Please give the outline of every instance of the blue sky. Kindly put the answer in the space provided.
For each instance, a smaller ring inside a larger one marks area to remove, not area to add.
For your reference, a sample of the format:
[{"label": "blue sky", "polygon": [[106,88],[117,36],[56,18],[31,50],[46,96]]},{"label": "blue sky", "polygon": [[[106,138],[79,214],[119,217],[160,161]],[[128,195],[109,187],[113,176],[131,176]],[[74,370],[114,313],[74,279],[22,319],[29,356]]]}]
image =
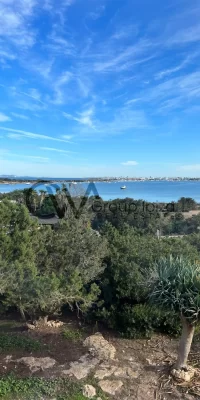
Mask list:
[{"label": "blue sky", "polygon": [[200,2],[195,0],[169,0],[165,2],[156,0],[0,0],[0,174],[62,177],[111,176],[200,176],[200,137],[199,133],[200,111]]}]

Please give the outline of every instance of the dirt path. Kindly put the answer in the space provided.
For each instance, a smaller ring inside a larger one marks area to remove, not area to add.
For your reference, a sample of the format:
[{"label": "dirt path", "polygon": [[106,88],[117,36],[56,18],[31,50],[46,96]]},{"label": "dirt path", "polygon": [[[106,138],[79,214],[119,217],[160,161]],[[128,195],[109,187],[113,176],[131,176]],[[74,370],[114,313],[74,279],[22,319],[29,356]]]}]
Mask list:
[{"label": "dirt path", "polygon": [[[174,381],[170,376],[170,366],[175,362],[178,340],[160,335],[156,335],[150,340],[128,340],[116,337],[110,333],[103,331],[103,335],[106,340],[115,347],[116,351],[115,359],[97,362],[94,367],[83,380],[79,380],[81,384],[93,382],[98,386],[100,378],[94,378],[95,374],[100,377],[101,373],[106,369],[112,371],[103,380],[107,379],[112,382],[120,381],[124,385],[112,396],[106,394],[106,398],[113,398],[116,400],[166,400],[170,399],[174,400],[178,399],[193,400],[200,397],[200,378],[196,378],[191,384],[182,385]],[[60,329],[47,328],[28,332],[18,329],[3,329],[4,334],[11,336],[16,334],[24,339],[28,338],[34,341],[39,341],[41,345],[40,350],[23,350],[19,348],[6,350],[1,348],[0,355],[0,372],[1,376],[6,376],[13,372],[17,378],[21,378],[33,376],[42,377],[46,379],[52,379],[63,376],[63,371],[68,371],[73,363],[77,362],[81,359],[86,361],[88,349],[83,346],[84,339],[90,335],[87,329],[82,330],[78,340],[75,334],[80,327],[71,320]],[[52,368],[42,369],[32,372],[27,365],[17,361],[21,358],[30,356],[40,359],[46,357],[55,360],[55,364]],[[200,356],[198,359],[198,355],[200,348],[200,344],[196,337],[190,358],[191,364],[195,365],[196,369],[200,367]],[[71,339],[66,339],[63,335],[63,329],[71,331]],[[72,377],[66,375],[66,379],[75,379]],[[88,362],[92,362],[92,357]]]}]

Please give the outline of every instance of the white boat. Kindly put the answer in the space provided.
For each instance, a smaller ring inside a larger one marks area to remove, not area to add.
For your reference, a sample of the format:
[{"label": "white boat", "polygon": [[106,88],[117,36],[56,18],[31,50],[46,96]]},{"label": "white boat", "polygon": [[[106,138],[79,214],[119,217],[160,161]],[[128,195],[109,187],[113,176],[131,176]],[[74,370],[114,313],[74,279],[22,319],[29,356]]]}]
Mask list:
[{"label": "white boat", "polygon": [[126,186],[122,186],[121,189],[126,189]]}]

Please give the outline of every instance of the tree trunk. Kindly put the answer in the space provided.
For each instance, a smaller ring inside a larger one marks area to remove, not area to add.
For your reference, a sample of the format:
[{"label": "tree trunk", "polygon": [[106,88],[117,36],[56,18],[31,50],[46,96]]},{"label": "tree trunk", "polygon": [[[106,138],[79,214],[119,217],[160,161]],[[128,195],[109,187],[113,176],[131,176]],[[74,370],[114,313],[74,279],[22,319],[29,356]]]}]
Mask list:
[{"label": "tree trunk", "polygon": [[20,306],[19,308],[20,314],[24,322],[25,321],[26,323],[26,318],[23,308]]},{"label": "tree trunk", "polygon": [[182,333],[179,346],[178,357],[175,367],[177,369],[187,369],[187,363],[188,357],[190,350],[194,334],[195,326],[189,324],[186,318],[182,316],[181,321],[182,319]]}]

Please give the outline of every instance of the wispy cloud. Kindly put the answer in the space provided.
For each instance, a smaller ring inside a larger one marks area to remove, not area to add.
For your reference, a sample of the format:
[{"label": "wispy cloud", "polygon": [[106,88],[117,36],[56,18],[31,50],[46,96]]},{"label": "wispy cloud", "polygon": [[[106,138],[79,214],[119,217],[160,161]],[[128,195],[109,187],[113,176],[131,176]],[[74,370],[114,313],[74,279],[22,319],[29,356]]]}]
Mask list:
[{"label": "wispy cloud", "polygon": [[65,112],[63,114],[65,118],[70,119],[76,121],[81,124],[84,125],[88,126],[90,128],[94,128],[94,124],[92,118],[94,111],[93,107],[90,108],[78,114],[78,116],[74,116]]},{"label": "wispy cloud", "polygon": [[28,47],[32,46],[35,42],[35,32],[31,29],[30,24],[30,20],[33,14],[34,8],[38,2],[37,0],[18,0],[17,2],[14,0],[1,0],[0,5],[0,37],[5,38],[12,44],[18,47]]},{"label": "wispy cloud", "polygon": [[73,137],[73,135],[62,135],[62,138],[67,140],[71,140]]},{"label": "wispy cloud", "polygon": [[129,24],[131,25],[126,25],[122,26],[116,30],[114,34],[110,37],[113,39],[118,40],[123,40],[130,37],[136,37],[139,32],[138,25],[134,24]]},{"label": "wispy cloud", "polygon": [[30,88],[28,93],[22,91],[18,91],[17,93],[32,98],[32,99],[37,101],[44,105],[45,105],[45,103],[41,101],[41,94],[40,94],[38,89],[32,88]]},{"label": "wispy cloud", "polygon": [[194,52],[194,53],[187,56],[181,63],[174,67],[166,69],[162,71],[161,71],[155,75],[155,79],[159,79],[158,80],[170,75],[179,71],[186,67],[190,62],[194,60],[194,58],[199,56],[199,52]]},{"label": "wispy cloud", "polygon": [[42,150],[53,152],[61,153],[66,154],[75,153],[75,152],[67,150],[60,149],[56,148],[42,147],[39,148]]},{"label": "wispy cloud", "polygon": [[0,122],[4,122],[11,121],[11,118],[5,114],[1,112],[0,113]]},{"label": "wispy cloud", "polygon": [[138,162],[136,161],[125,161],[127,162],[122,162],[121,165],[128,166],[134,166],[138,165]]},{"label": "wispy cloud", "polygon": [[102,4],[102,5],[97,6],[94,11],[89,12],[88,16],[94,20],[96,20],[102,16],[105,10],[105,5]]},{"label": "wispy cloud", "polygon": [[75,46],[72,40],[66,39],[63,35],[62,37],[60,33],[59,35],[55,29],[49,36],[48,38],[48,42],[44,45],[45,48],[49,50],[49,52],[57,56],[61,56],[76,57],[77,55],[77,51]]},{"label": "wispy cloud", "polygon": [[196,100],[200,98],[200,72],[191,72],[191,73],[180,75],[177,77],[169,79],[157,85],[152,86],[148,89],[144,91],[139,93],[141,98],[141,103],[145,103],[151,101],[151,105],[156,104],[157,108],[155,111],[166,109],[168,110],[182,107],[186,108],[189,104]]},{"label": "wispy cloud", "polygon": [[179,30],[168,39],[166,43],[168,45],[182,45],[194,42],[199,42],[200,40],[200,24],[195,25],[195,26],[182,29]]},{"label": "wispy cloud", "polygon": [[58,105],[63,105],[61,104],[65,103],[66,95],[66,85],[72,80],[73,76],[73,75],[70,71],[66,71],[61,74],[56,81],[53,86],[54,88],[54,93],[55,93],[54,97],[51,101],[52,103]]},{"label": "wispy cloud", "polygon": [[4,159],[5,156],[7,160],[8,157],[15,158],[17,158],[24,159],[36,162],[40,162],[45,163],[49,162],[49,158],[47,157],[38,156],[30,155],[21,154],[13,153],[7,150],[4,149],[0,151],[0,155],[1,159]]},{"label": "wispy cloud", "polygon": [[[152,54],[153,46],[152,42],[148,40],[139,40],[135,45],[131,45],[127,46],[119,52],[119,50],[117,47],[113,47],[115,51],[113,55],[109,55],[111,51],[113,54],[113,49],[109,47],[109,53],[105,52],[101,54],[97,55],[97,58],[101,58],[101,61],[94,62],[94,70],[97,72],[103,72],[116,71],[130,69],[132,65],[142,63],[153,58],[155,54]],[[146,57],[143,56],[148,53],[151,48],[151,54]]]},{"label": "wispy cloud", "polygon": [[17,136],[18,139],[20,134],[22,138],[23,137],[24,137],[32,139],[50,140],[55,141],[68,143],[72,143],[70,141],[63,139],[61,139],[57,137],[53,137],[45,135],[39,134],[34,133],[21,130],[14,129],[2,127],[0,127],[0,130],[2,130],[10,133],[11,132],[15,134],[16,132]]},{"label": "wispy cloud", "polygon": [[27,120],[30,118],[28,116],[14,112],[11,113],[13,117],[18,118],[23,120]]}]

